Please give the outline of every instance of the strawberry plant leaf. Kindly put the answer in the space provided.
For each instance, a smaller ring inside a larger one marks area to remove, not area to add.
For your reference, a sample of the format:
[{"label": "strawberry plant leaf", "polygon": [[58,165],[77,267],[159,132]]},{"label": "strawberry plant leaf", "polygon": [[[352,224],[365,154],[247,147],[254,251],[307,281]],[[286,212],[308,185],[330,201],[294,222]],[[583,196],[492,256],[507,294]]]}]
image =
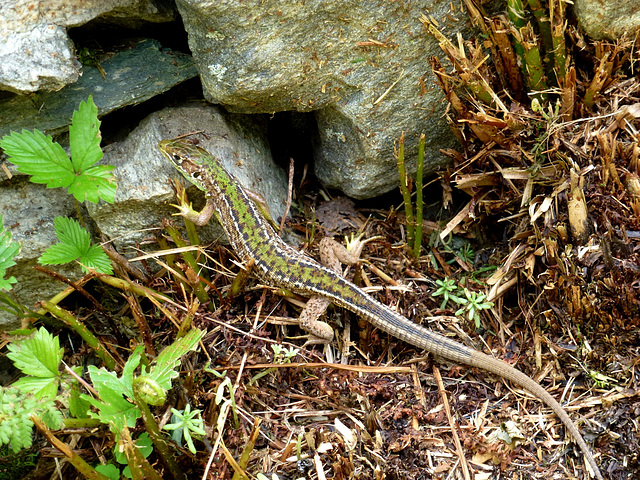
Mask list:
[{"label": "strawberry plant leaf", "polygon": [[60,243],[50,246],[41,256],[38,261],[44,265],[55,265],[67,263],[78,260],[82,267],[83,271],[87,272],[87,267],[92,268],[101,273],[113,274],[111,263],[102,249],[98,246],[92,246],[89,233],[75,220],[67,217],[55,217],[54,224],[56,234],[60,241]]},{"label": "strawberry plant leaf", "polygon": [[14,132],[0,140],[0,146],[9,157],[9,161],[17,165],[19,171],[28,175],[32,175],[31,181],[35,183],[44,183],[48,188],[67,187],[73,182],[75,177],[72,164],[62,147],[57,143],[53,142],[52,138],[37,130],[31,132],[23,129],[22,133]]},{"label": "strawberry plant leaf", "polygon": [[22,377],[11,385],[26,393],[30,393],[34,395],[36,399],[54,399],[57,395],[60,382],[57,377],[43,378],[27,376],[28,377]]},{"label": "strawberry plant leaf", "polygon": [[128,401],[122,395],[126,391],[122,386],[127,381],[123,378],[118,378],[115,372],[108,371],[103,368],[98,369],[94,366],[89,366],[88,371],[94,387],[98,393],[100,399],[96,399],[87,395],[81,395],[81,398],[88,402],[93,406],[97,408],[98,412],[89,412],[90,416],[98,419],[105,424],[109,424],[114,434],[118,435],[125,425],[130,428],[134,427],[137,419],[141,414],[140,410],[133,404]]},{"label": "strawberry plant leaf", "polygon": [[86,101],[81,102],[78,108],[74,113],[72,119],[72,123],[69,128],[69,137],[71,156],[72,161],[75,171],[84,174],[87,169],[92,166],[103,157],[103,153],[100,147],[101,138],[100,129],[100,122],[97,115],[98,111],[91,94]]},{"label": "strawberry plant leaf", "polygon": [[201,329],[192,329],[183,337],[177,340],[172,344],[162,350],[156,360],[156,364],[147,375],[158,383],[163,389],[168,390],[171,388],[171,381],[178,376],[177,367],[180,363],[181,357],[197,346],[204,333]]},{"label": "strawberry plant leaf", "polygon": [[63,355],[64,349],[60,347],[59,339],[50,334],[43,326],[33,334],[33,336],[10,343],[7,347],[9,351],[6,356],[13,361],[15,366],[25,374],[42,378],[50,378],[59,376],[59,367]]},{"label": "strawberry plant leaf", "polygon": [[78,201],[86,200],[96,204],[101,198],[109,203],[113,203],[115,198],[115,193],[117,187],[114,176],[110,173],[114,168],[113,166],[101,165],[96,165],[88,168],[83,174],[76,177],[74,182],[69,188],[69,193],[73,194]]},{"label": "strawberry plant leaf", "polygon": [[114,167],[105,165],[94,165],[104,157],[101,148],[100,122],[97,116],[98,110],[90,95],[86,102],[82,102],[74,113],[69,130],[69,136],[71,159],[69,159],[63,148],[50,137],[37,130],[31,132],[23,129],[22,133],[14,132],[0,140],[0,146],[9,156],[9,160],[17,165],[19,171],[32,176],[31,181],[35,183],[44,183],[48,188],[67,187],[70,193],[80,202],[87,201],[96,203],[101,199],[113,204],[116,188],[115,177],[110,173]]}]

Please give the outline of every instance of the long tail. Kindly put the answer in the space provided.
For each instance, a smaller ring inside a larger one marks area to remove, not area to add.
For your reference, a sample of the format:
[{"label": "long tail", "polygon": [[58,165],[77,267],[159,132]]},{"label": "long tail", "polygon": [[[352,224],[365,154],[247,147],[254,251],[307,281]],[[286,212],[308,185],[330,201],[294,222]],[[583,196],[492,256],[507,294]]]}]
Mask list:
[{"label": "long tail", "polygon": [[349,290],[348,299],[346,295],[336,296],[329,295],[332,301],[364,317],[378,328],[406,342],[452,361],[483,369],[515,383],[526,389],[553,410],[569,431],[571,435],[577,443],[598,480],[604,480],[590,449],[578,429],[562,406],[540,385],[534,380],[505,362],[459,343],[412,322],[369,296],[363,291],[348,281],[344,281],[341,291]]}]

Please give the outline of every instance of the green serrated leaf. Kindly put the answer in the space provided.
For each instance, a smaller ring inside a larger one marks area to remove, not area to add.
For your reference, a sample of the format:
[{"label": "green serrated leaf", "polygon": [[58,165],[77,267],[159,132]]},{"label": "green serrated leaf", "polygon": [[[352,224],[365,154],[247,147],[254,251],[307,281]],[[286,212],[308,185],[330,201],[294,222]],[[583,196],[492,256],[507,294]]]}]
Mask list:
[{"label": "green serrated leaf", "polygon": [[59,376],[58,370],[64,351],[60,346],[58,337],[54,337],[42,326],[32,337],[17,341],[8,345],[9,352],[7,355],[14,363],[14,365],[24,373],[35,377],[50,378]]},{"label": "green serrated leaf", "polygon": [[68,187],[70,192],[80,203],[86,200],[96,203],[101,199],[113,204],[116,188],[115,177],[110,173],[114,167],[94,164],[104,157],[100,146],[101,136],[99,128],[100,122],[97,117],[97,109],[91,95],[86,102],[82,102],[73,115],[72,124],[69,129],[69,139],[72,159],[70,160],[60,145],[38,130],[31,131],[13,132],[0,140],[0,146],[9,156],[9,160],[18,166],[18,170],[32,176],[31,181],[35,183],[44,183],[48,188]]},{"label": "green serrated leaf", "polygon": [[124,394],[133,399],[133,375],[135,371],[138,367],[140,363],[142,354],[144,347],[143,345],[138,345],[131,354],[128,359],[124,366],[122,373],[121,380],[123,386],[123,390]]},{"label": "green serrated leaf", "polygon": [[80,251],[75,246],[62,243],[58,243],[48,247],[38,260],[38,263],[45,265],[58,265],[72,262],[80,257]]},{"label": "green serrated leaf", "polygon": [[69,400],[69,412],[72,417],[77,418],[86,418],[88,415],[88,411],[90,406],[88,402],[81,397],[81,392],[79,383],[75,381],[70,385]]},{"label": "green serrated leaf", "polygon": [[16,264],[13,259],[20,249],[20,243],[12,241],[12,235],[10,231],[4,227],[2,214],[0,216],[0,289],[9,290],[11,289],[11,284],[16,283],[15,277],[4,278],[8,269]]},{"label": "green serrated leaf", "polygon": [[9,290],[12,288],[11,285],[16,283],[17,279],[13,276],[6,278],[0,278],[0,289]]},{"label": "green serrated leaf", "polygon": [[101,273],[112,274],[113,272],[110,261],[102,249],[98,246],[91,246],[91,241],[89,233],[75,220],[67,217],[55,217],[54,222],[56,234],[60,240],[60,243],[48,247],[38,260],[40,264],[49,265],[56,265],[63,264],[78,260],[82,266],[84,272],[88,271],[86,267],[93,268]]},{"label": "green serrated leaf", "polygon": [[17,165],[19,171],[32,176],[31,181],[35,183],[44,183],[48,188],[67,187],[74,181],[75,177],[72,164],[61,146],[57,143],[53,142],[52,138],[37,130],[31,132],[23,129],[22,133],[14,132],[0,140],[0,146],[9,157],[9,161]]},{"label": "green serrated leaf", "polygon": [[37,399],[53,399],[58,395],[59,382],[59,378],[53,377],[47,378],[43,378],[30,376],[26,376],[19,379],[11,385],[27,393],[32,393]]},{"label": "green serrated leaf", "polygon": [[79,201],[86,200],[96,204],[101,199],[109,203],[113,203],[117,187],[115,180],[111,172],[115,167],[106,165],[97,165],[89,168],[83,175],[76,177],[75,181],[69,188],[69,192],[75,196]]},{"label": "green serrated leaf", "polygon": [[100,147],[101,138],[100,131],[100,122],[97,117],[98,111],[91,94],[86,101],[81,102],[78,108],[74,113],[72,119],[72,123],[69,128],[69,138],[72,162],[77,173],[85,174],[87,169],[92,166],[103,157],[103,153]]},{"label": "green serrated leaf", "polygon": [[100,246],[95,245],[90,247],[88,251],[80,258],[80,262],[87,267],[92,268],[101,273],[109,274],[113,274],[112,266],[109,258]]},{"label": "green serrated leaf", "polygon": [[82,256],[89,248],[91,243],[90,234],[83,228],[77,220],[67,217],[56,217],[54,220],[54,224],[56,235],[62,243],[74,246]]},{"label": "green serrated leaf", "polygon": [[125,395],[133,399],[132,388],[130,382],[127,378],[118,377],[116,373],[102,368],[99,369],[94,366],[89,366],[88,371],[95,389],[101,398],[102,398],[104,392],[112,391],[120,395],[120,396]]},{"label": "green serrated leaf", "polygon": [[113,433],[118,436],[125,426],[132,428],[134,427],[137,419],[141,416],[141,412],[136,406],[125,399],[120,392],[116,392],[109,389],[104,389],[100,396],[100,400],[91,397],[87,395],[82,395],[81,398],[89,403],[98,410],[97,412],[89,411],[90,416],[97,419],[103,423],[108,424]]},{"label": "green serrated leaf", "polygon": [[163,389],[168,390],[171,388],[171,380],[179,375],[176,369],[180,362],[181,357],[196,347],[205,332],[198,329],[193,329],[183,337],[177,340],[171,345],[162,350],[156,359],[156,363],[149,373],[148,376],[157,382]]},{"label": "green serrated leaf", "polygon": [[141,413],[139,409],[133,404],[126,400],[123,395],[133,396],[131,387],[130,382],[127,378],[122,377],[118,378],[116,374],[103,368],[99,369],[94,366],[89,366],[88,371],[94,387],[99,395],[99,400],[87,395],[81,395],[81,399],[87,401],[99,411],[97,412],[89,412],[90,417],[99,419],[103,423],[108,424],[115,435],[118,436],[125,425],[131,428],[135,426],[136,420],[140,417]]}]

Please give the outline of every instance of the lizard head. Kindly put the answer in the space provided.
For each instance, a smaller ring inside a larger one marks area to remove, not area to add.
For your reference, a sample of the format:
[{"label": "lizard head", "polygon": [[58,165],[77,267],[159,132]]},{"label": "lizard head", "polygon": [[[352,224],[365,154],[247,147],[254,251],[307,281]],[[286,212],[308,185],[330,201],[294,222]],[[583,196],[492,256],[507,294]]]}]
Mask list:
[{"label": "lizard head", "polygon": [[204,149],[190,142],[183,139],[175,139],[171,140],[164,140],[160,141],[158,146],[160,150],[182,175],[201,189],[205,191],[205,187],[201,179],[203,173],[206,168],[208,160],[211,161],[212,155]]}]

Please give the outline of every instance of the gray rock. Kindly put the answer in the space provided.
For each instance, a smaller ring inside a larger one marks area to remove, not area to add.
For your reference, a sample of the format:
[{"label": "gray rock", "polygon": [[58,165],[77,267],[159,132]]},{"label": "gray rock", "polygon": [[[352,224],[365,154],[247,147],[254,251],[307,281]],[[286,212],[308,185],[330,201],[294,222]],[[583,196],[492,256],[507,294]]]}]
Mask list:
[{"label": "gray rock", "polygon": [[[21,250],[14,260],[17,264],[9,270],[8,276],[14,275],[18,281],[13,287],[12,292],[24,306],[31,308],[34,302],[52,297],[66,286],[48,276],[33,269],[37,264],[38,257],[51,245],[57,242],[53,225],[53,221],[56,216],[74,216],[73,197],[61,193],[60,189],[48,189],[43,185],[38,185],[27,182],[26,177],[21,176],[4,183],[0,189],[0,210],[3,215],[4,224],[11,232],[14,240],[20,242]],[[20,324],[16,316],[0,310],[0,331],[14,329]],[[55,266],[53,269],[69,278],[76,279],[81,275],[80,267],[76,265]]]},{"label": "gray rock", "polygon": [[462,28],[464,13],[456,18],[449,1],[398,2],[378,1],[356,2],[343,0],[282,2],[225,0],[217,2],[178,0],[177,4],[188,32],[190,45],[202,79],[206,98],[233,111],[248,113],[295,110],[318,112],[319,135],[316,154],[316,171],[321,181],[357,198],[373,197],[397,186],[396,161],[393,154],[393,144],[404,130],[407,134],[407,154],[410,171],[415,162],[417,139],[421,131],[429,135],[426,172],[432,170],[445,159],[437,150],[454,144],[453,138],[441,116],[445,106],[440,90],[434,86],[428,58],[440,52],[436,41],[425,33],[418,17],[426,11],[439,20],[446,35],[452,37]]},{"label": "gray rock", "polygon": [[615,40],[624,36],[632,38],[638,30],[640,26],[640,2],[637,0],[630,0],[613,2],[605,0],[575,0],[574,5],[574,11],[581,27],[587,35],[594,39],[608,39]]},{"label": "gray rock", "polygon": [[[176,211],[170,204],[176,202],[169,182],[169,178],[182,178],[158,150],[158,141],[191,132],[203,132],[196,136],[203,147],[224,160],[227,167],[241,183],[267,200],[272,213],[276,217],[283,215],[287,189],[284,173],[273,164],[266,138],[266,129],[258,117],[227,114],[217,107],[202,105],[193,105],[166,109],[148,116],[123,142],[112,146],[105,154],[104,162],[116,166],[114,173],[118,179],[118,187],[115,204],[88,204],[87,208],[102,233],[115,240],[119,246],[142,242],[150,236],[150,227],[159,227],[162,219],[171,217]],[[209,240],[220,237],[220,229],[208,235]],[[188,192],[192,195],[197,189],[193,187]]]},{"label": "gray rock", "polygon": [[35,25],[27,31],[11,32],[0,30],[0,89],[12,91],[18,93],[28,93],[41,89],[58,90],[67,84],[75,82],[80,74],[81,66],[75,57],[73,44],[67,35],[65,28],[50,24]]},{"label": "gray rock", "polygon": [[166,50],[155,40],[143,40],[133,45],[131,49],[122,51],[101,63],[105,73],[103,78],[96,67],[85,66],[83,76],[74,84],[68,86],[57,92],[44,92],[28,96],[17,95],[0,100],[0,137],[15,131],[38,129],[48,134],[56,134],[65,131],[70,123],[74,109],[92,93],[101,116],[125,106],[137,104],[163,92],[184,81],[198,75],[190,56]]},{"label": "gray rock", "polygon": [[171,21],[174,17],[174,11],[162,1],[140,0],[87,0],[39,2],[20,0],[0,0],[0,89],[20,93],[28,93],[43,89],[55,91],[77,80],[82,67],[76,58],[73,44],[67,35],[66,28],[82,25],[100,16],[105,21],[127,18],[126,23],[139,21],[162,22]]},{"label": "gray rock", "polygon": [[[439,149],[453,147],[455,143],[449,128],[439,117],[413,112],[416,116],[411,120],[401,101],[393,101],[380,108],[380,114],[351,116],[343,110],[349,106],[338,105],[322,109],[316,113],[319,134],[316,142],[315,155],[315,174],[326,187],[339,189],[349,196],[358,199],[368,198],[380,195],[398,187],[399,181],[396,159],[393,152],[393,146],[405,129],[397,129],[398,125],[410,128],[407,123],[412,121],[417,123],[405,137],[405,158],[408,171],[415,173],[416,166],[418,134],[414,133],[418,131],[426,134],[425,155],[425,174],[429,174],[448,163],[448,159],[439,153]],[[380,125],[381,118],[385,118],[391,125]]]}]

